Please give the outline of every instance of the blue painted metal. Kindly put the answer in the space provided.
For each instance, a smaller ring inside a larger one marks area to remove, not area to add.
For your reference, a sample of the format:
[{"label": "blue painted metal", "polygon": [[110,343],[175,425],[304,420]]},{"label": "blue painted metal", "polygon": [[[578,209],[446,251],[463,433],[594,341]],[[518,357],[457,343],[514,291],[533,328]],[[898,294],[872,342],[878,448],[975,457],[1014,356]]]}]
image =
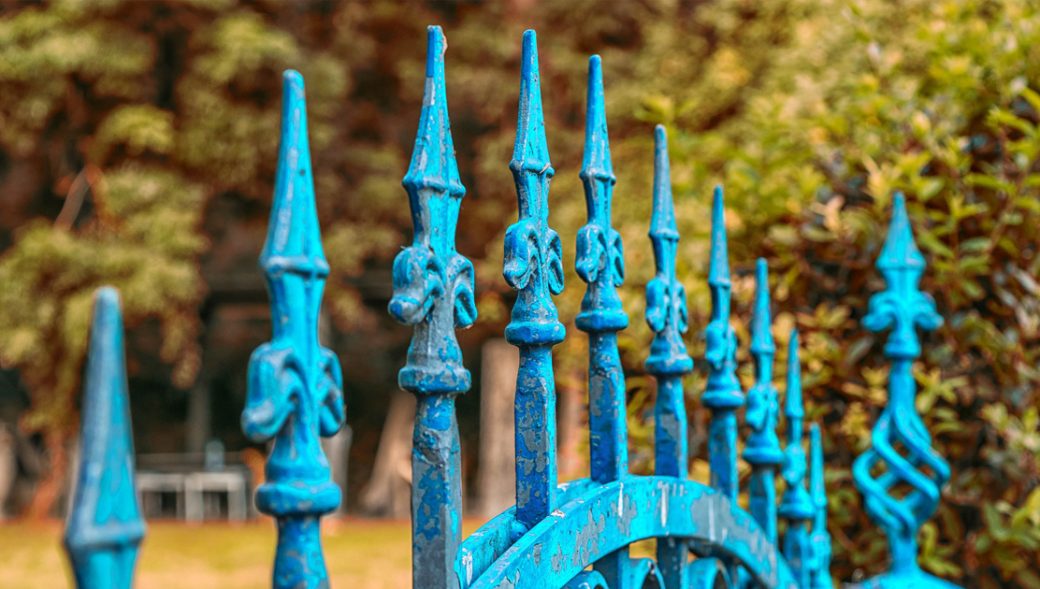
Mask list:
[{"label": "blue painted metal", "polygon": [[450,129],[445,86],[444,65],[445,39],[440,27],[429,27],[424,100],[411,163],[403,182],[408,193],[414,227],[414,243],[398,254],[393,267],[394,294],[388,310],[396,320],[415,327],[405,367],[399,373],[399,385],[417,397],[412,457],[413,586],[434,589],[459,587],[453,568],[461,536],[461,466],[455,398],[470,388],[471,374],[464,368],[454,329],[470,326],[476,319],[473,265],[455,250],[457,220],[465,190],[460,180]]},{"label": "blue painted metal", "polygon": [[520,537],[468,586],[474,589],[562,587],[588,566],[634,542],[649,538],[676,537],[688,539],[696,551],[725,553],[743,564],[751,579],[765,587],[792,589],[798,588],[788,567],[751,516],[720,492],[695,482],[656,476],[630,476],[607,484],[591,486],[574,499],[561,504],[551,514]]},{"label": "blue painted metal", "polygon": [[708,281],[712,299],[711,320],[705,332],[706,342],[705,359],[708,365],[708,376],[706,390],[701,399],[702,404],[712,412],[709,428],[709,456],[712,486],[720,490],[733,501],[737,497],[739,490],[739,481],[737,469],[737,424],[735,410],[744,405],[744,395],[736,375],[736,358],[737,342],[735,332],[730,324],[731,288],[722,187],[718,186],[714,189],[712,218],[710,265]]},{"label": "blue painted metal", "polygon": [[752,466],[749,489],[749,507],[752,514],[773,541],[777,539],[777,515],[775,471],[783,462],[784,457],[776,431],[779,408],[777,391],[773,383],[773,365],[776,349],[771,330],[770,299],[768,281],[768,267],[765,259],[758,259],[756,267],[756,294],[752,328],[750,351],[755,361],[755,385],[748,391],[746,419],[752,430],[742,457]]},{"label": "blue painted metal", "polygon": [[[655,144],[653,210],[649,235],[654,249],[656,275],[646,286],[646,319],[654,335],[646,365],[647,372],[653,375],[657,382],[657,395],[654,407],[655,425],[655,471],[657,475],[685,479],[688,475],[688,438],[683,377],[693,370],[693,362],[687,351],[683,335],[689,329],[686,290],[676,275],[676,260],[679,235],[674,212],[666,130],[661,124],[655,128]],[[657,561],[666,588],[689,587],[688,560],[688,547],[682,539],[664,538],[657,542]]]},{"label": "blue painted metal", "polygon": [[812,424],[810,430],[810,494],[814,509],[813,525],[810,540],[812,556],[812,568],[811,589],[833,589],[834,584],[830,573],[831,553],[831,537],[827,529],[827,501],[824,476],[824,461],[821,434],[818,424]]},{"label": "blue painted metal", "polygon": [[507,283],[519,292],[505,334],[506,340],[519,348],[520,362],[515,395],[516,477],[516,520],[519,532],[529,529],[549,515],[556,506],[555,496],[557,483],[555,385],[551,348],[564,340],[565,331],[551,297],[563,291],[562,245],[559,236],[548,224],[548,200],[549,184],[554,172],[549,159],[542,108],[538,57],[535,31],[529,30],[524,33],[517,133],[510,168],[513,174],[518,198],[519,220],[508,228],[505,237],[503,274]]},{"label": "blue painted metal", "polygon": [[[601,59],[594,55],[589,59],[586,123],[583,165],[579,175],[583,183],[589,221],[580,230],[577,237],[576,272],[588,284],[575,325],[589,335],[589,357],[588,380],[591,479],[599,484],[616,481],[628,474],[628,458],[625,383],[617,342],[617,332],[627,327],[628,318],[623,309],[617,290],[624,280],[624,264],[622,242],[619,234],[611,225],[611,202],[616,181],[611,162],[605,110]],[[632,573],[632,563],[626,547],[597,561],[596,568],[611,588],[627,587]]]},{"label": "blue painted metal", "polygon": [[268,234],[260,259],[271,299],[273,339],[255,350],[250,360],[246,406],[241,417],[243,432],[256,442],[273,441],[266,465],[266,482],[256,491],[256,505],[261,512],[277,517],[278,537],[273,576],[273,587],[289,589],[329,587],[320,540],[320,517],[336,509],[341,501],[341,489],[330,479],[330,468],[320,444],[320,437],[337,433],[344,420],[341,370],[335,354],[320,345],[318,337],[319,314],[324,285],[329,270],[320,239],[308,140],[304,80],[298,72],[289,70],[283,75],[283,105],[279,161]]},{"label": "blue painted metal", "polygon": [[127,589],[131,587],[138,547],[145,533],[145,525],[140,513],[134,485],[134,454],[126,375],[122,317],[118,292],[113,288],[105,287],[96,291],[84,386],[79,464],[71,508],[67,518],[64,544],[71,563],[77,587],[81,589]]},{"label": "blue painted metal", "polygon": [[779,509],[779,515],[789,521],[783,541],[784,554],[800,587],[805,588],[811,587],[812,556],[808,525],[815,513],[813,502],[805,486],[805,476],[807,472],[807,459],[803,444],[803,425],[804,415],[799,354],[799,340],[797,331],[792,329],[789,340],[787,382],[785,402],[785,416],[787,420],[787,438],[782,475],[786,485]]},{"label": "blue painted metal", "polygon": [[[919,282],[925,268],[925,261],[914,241],[903,195],[896,192],[889,232],[876,265],[888,283],[886,290],[873,296],[869,304],[869,311],[863,322],[867,329],[877,332],[892,329],[883,351],[892,364],[889,379],[889,401],[873,428],[871,447],[854,462],[853,473],[855,481],[864,496],[867,513],[887,532],[891,552],[890,571],[865,583],[868,587],[905,588],[956,587],[922,571],[917,564],[917,534],[920,527],[934,512],[938,504],[941,489],[950,477],[949,465],[930,446],[930,437],[914,404],[916,390],[911,364],[922,352],[916,329],[935,330],[942,322],[932,298],[919,290]],[[909,492],[896,495],[895,487],[910,488]],[[871,472],[877,466],[883,466],[883,472],[877,476]]]}]

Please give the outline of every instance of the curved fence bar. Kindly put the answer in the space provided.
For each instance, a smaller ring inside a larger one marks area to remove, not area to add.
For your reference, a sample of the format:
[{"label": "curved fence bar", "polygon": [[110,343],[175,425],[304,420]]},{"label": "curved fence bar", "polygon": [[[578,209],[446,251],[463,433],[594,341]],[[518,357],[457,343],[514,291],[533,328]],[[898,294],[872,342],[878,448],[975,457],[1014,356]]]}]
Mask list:
[{"label": "curved fence bar", "polygon": [[809,588],[811,579],[812,559],[808,526],[815,512],[811,498],[805,486],[807,467],[806,453],[803,447],[803,425],[804,415],[799,354],[799,340],[797,331],[792,329],[789,340],[787,381],[785,403],[785,416],[787,420],[787,443],[784,453],[784,463],[782,475],[786,485],[779,509],[779,515],[788,521],[788,527],[783,539],[784,554],[800,587]]},{"label": "curved fence bar", "polygon": [[64,542],[78,589],[130,589],[139,546],[145,533],[145,525],[140,513],[134,485],[134,454],[123,341],[123,328],[119,297],[116,289],[105,287],[96,291],[84,383],[79,462],[71,507],[67,518]]},{"label": "curved fence bar", "polygon": [[[890,361],[889,400],[873,429],[871,448],[856,460],[853,470],[855,481],[863,495],[868,513],[886,532],[890,543],[891,567],[888,573],[867,582],[867,586],[889,588],[956,587],[922,571],[917,564],[917,534],[920,527],[934,512],[938,504],[941,489],[950,477],[949,465],[930,446],[930,437],[914,404],[916,387],[912,373],[912,362],[922,354],[916,329],[933,330],[943,324],[931,297],[919,290],[919,282],[925,268],[925,261],[914,241],[903,194],[896,192],[888,235],[876,264],[887,284],[886,290],[873,296],[862,324],[873,332],[892,330],[883,351]],[[911,489],[908,493],[896,493],[897,487]],[[879,465],[884,471],[876,476],[873,471]]]},{"label": "curved fence bar", "polygon": [[[676,275],[676,258],[679,238],[673,202],[666,130],[659,124],[655,129],[653,207],[649,236],[654,250],[656,274],[646,287],[646,319],[654,335],[646,365],[647,372],[653,375],[657,383],[657,395],[654,406],[655,442],[655,473],[659,476],[686,479],[688,475],[688,434],[683,377],[693,370],[693,362],[687,351],[683,335],[688,331],[688,316],[686,290]],[[668,589],[689,587],[688,560],[688,547],[684,541],[674,538],[659,538],[657,544],[657,565]]]},{"label": "curved fence bar", "polygon": [[736,500],[739,490],[739,480],[737,470],[737,423],[735,410],[744,404],[744,395],[736,375],[736,358],[737,342],[735,333],[730,323],[731,292],[732,286],[729,267],[722,187],[715,187],[713,199],[710,265],[708,281],[712,299],[711,320],[705,332],[706,342],[705,359],[708,365],[708,376],[706,390],[701,399],[703,405],[712,412],[709,428],[709,455],[712,485],[732,500]]},{"label": "curved fence bar", "polygon": [[277,517],[278,537],[272,585],[277,588],[319,588],[329,586],[320,540],[320,517],[339,507],[342,492],[330,477],[330,468],[320,443],[320,437],[335,435],[345,419],[340,364],[333,353],[319,344],[318,328],[321,299],[329,267],[323,251],[317,217],[308,139],[304,82],[299,72],[286,71],[283,77],[283,106],[278,168],[267,240],[260,258],[271,299],[273,339],[255,350],[249,362],[247,402],[241,418],[243,431],[255,442],[273,441],[266,465],[266,482],[256,491],[256,505],[261,512]]},{"label": "curved fence bar", "polygon": [[752,517],[720,492],[695,482],[656,476],[631,476],[618,481],[590,488],[578,498],[561,505],[550,515],[522,536],[471,585],[472,589],[561,587],[599,559],[639,540],[672,536],[687,538],[695,545],[710,547],[712,551],[742,563],[751,579],[765,587],[798,589],[790,571]]},{"label": "curved fence bar", "polygon": [[396,320],[415,327],[405,367],[399,373],[399,386],[417,396],[412,455],[412,501],[413,587],[444,589],[459,586],[453,567],[461,536],[461,473],[459,439],[454,398],[470,388],[470,372],[464,368],[454,329],[469,326],[476,320],[473,266],[455,250],[456,223],[465,191],[460,179],[449,124],[444,74],[445,39],[440,27],[429,27],[424,100],[411,163],[402,183],[408,192],[414,228],[414,242],[396,256],[393,269],[394,294],[388,310]]},{"label": "curved fence bar", "polygon": [[746,419],[752,430],[742,457],[752,466],[748,495],[750,511],[772,541],[777,539],[777,513],[775,471],[783,462],[784,457],[776,431],[779,408],[777,391],[773,383],[773,365],[776,349],[771,330],[770,299],[768,281],[768,267],[765,259],[758,259],[756,266],[756,294],[752,328],[750,352],[755,361],[755,385],[748,391]]},{"label": "curved fence bar", "polygon": [[[586,123],[583,165],[579,175],[583,183],[588,219],[577,235],[576,272],[587,286],[576,321],[577,328],[589,334],[588,381],[591,479],[598,483],[616,482],[628,474],[628,459],[625,382],[618,349],[617,332],[627,327],[628,320],[617,291],[624,278],[623,246],[620,236],[611,224],[611,203],[616,179],[612,168],[605,110],[601,60],[598,55],[589,59]],[[612,589],[626,587],[632,574],[627,547],[596,562],[596,569]]]},{"label": "curved fence bar", "polygon": [[520,362],[515,395],[516,515],[519,532],[528,529],[553,512],[557,482],[555,384],[551,348],[564,340],[565,331],[551,297],[563,291],[562,245],[558,234],[548,226],[548,190],[554,171],[550,163],[545,134],[535,31],[529,30],[524,33],[517,133],[510,168],[514,178],[518,198],[519,218],[506,232],[503,275],[508,284],[518,292],[509,323],[505,331],[506,340],[519,348]]},{"label": "curved fence bar", "polygon": [[812,555],[812,568],[811,589],[833,589],[834,585],[830,572],[831,550],[831,537],[827,529],[827,502],[824,475],[824,463],[821,433],[818,424],[812,424],[810,430],[810,494],[814,509],[813,525],[810,540]]}]

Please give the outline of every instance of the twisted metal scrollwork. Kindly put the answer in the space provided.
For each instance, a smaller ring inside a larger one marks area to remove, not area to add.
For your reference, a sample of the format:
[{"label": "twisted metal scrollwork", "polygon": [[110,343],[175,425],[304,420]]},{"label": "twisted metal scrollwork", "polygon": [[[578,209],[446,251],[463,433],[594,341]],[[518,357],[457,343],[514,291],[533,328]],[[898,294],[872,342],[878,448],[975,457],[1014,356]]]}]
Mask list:
[{"label": "twisted metal scrollwork", "polygon": [[891,363],[889,382],[889,400],[873,429],[870,448],[855,461],[853,469],[854,478],[864,497],[867,512],[887,533],[891,554],[891,567],[888,573],[868,581],[867,586],[890,588],[914,587],[921,588],[954,586],[922,571],[917,564],[917,534],[920,527],[934,512],[938,505],[941,489],[951,476],[949,466],[930,445],[930,436],[914,404],[916,387],[912,373],[912,362],[922,354],[916,329],[933,330],[943,324],[932,298],[919,290],[919,282],[925,268],[925,261],[914,241],[903,194],[896,193],[893,200],[893,212],[888,234],[877,263],[887,285],[886,290],[873,296],[863,323],[866,328],[876,332],[892,330],[883,351]]}]

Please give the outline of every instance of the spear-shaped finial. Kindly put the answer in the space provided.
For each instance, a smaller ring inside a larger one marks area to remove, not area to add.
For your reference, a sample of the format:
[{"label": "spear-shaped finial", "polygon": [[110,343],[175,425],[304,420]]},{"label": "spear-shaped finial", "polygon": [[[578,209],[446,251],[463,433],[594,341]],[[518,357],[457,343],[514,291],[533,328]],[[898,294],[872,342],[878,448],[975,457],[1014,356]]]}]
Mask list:
[{"label": "spear-shaped finial", "polygon": [[785,459],[782,473],[786,486],[779,509],[779,515],[790,522],[784,538],[784,554],[800,587],[809,587],[812,569],[812,557],[807,527],[815,512],[810,496],[805,487],[805,477],[807,470],[806,455],[803,445],[803,422],[805,414],[803,405],[798,337],[797,331],[792,329],[789,342],[787,382],[784,414],[787,420],[787,445],[784,451]]},{"label": "spear-shaped finial", "polygon": [[721,490],[731,499],[735,499],[738,493],[737,452],[737,425],[734,411],[744,403],[744,395],[736,376],[736,335],[730,324],[731,288],[722,188],[718,186],[714,190],[712,218],[710,265],[708,282],[712,297],[712,309],[711,320],[706,330],[706,349],[705,356],[708,366],[708,376],[706,389],[701,402],[712,411],[709,438],[709,457],[711,468],[712,485]]},{"label": "spear-shaped finial", "polygon": [[[892,330],[883,350],[892,365],[889,375],[889,399],[872,431],[871,446],[853,465],[853,477],[863,496],[867,512],[887,532],[891,553],[891,571],[870,581],[882,586],[949,587],[953,585],[922,572],[917,563],[917,536],[919,528],[934,512],[938,505],[941,489],[950,477],[949,465],[930,445],[930,436],[915,406],[916,385],[912,372],[912,364],[922,353],[916,329],[933,330],[943,324],[933,299],[918,289],[925,266],[924,259],[914,241],[903,195],[896,192],[893,201],[893,212],[888,235],[876,265],[885,278],[887,289],[870,297],[868,314],[863,319],[864,326],[871,331]],[[883,474],[875,475],[875,466],[883,465]]]},{"label": "spear-shaped finial", "polygon": [[[693,362],[687,352],[683,336],[688,327],[686,292],[676,273],[676,259],[679,236],[675,217],[669,166],[667,136],[663,125],[655,127],[653,210],[649,234],[654,250],[656,275],[646,286],[646,321],[655,333],[645,367],[657,380],[657,395],[654,406],[655,424],[655,473],[660,476],[668,476],[685,479],[688,473],[687,415],[682,377],[693,370]],[[683,587],[688,585],[689,549],[685,542],[661,542],[657,545],[657,563],[667,587]]]},{"label": "spear-shaped finial", "polygon": [[[713,288],[724,289],[728,292],[732,285],[730,275],[728,256],[727,234],[725,224],[725,211],[723,189],[721,185],[714,187],[713,195],[710,264],[708,283]],[[728,315],[728,298],[726,299],[727,306],[724,310]]]},{"label": "spear-shaped finial", "polygon": [[[575,325],[589,336],[589,367],[588,376],[591,479],[599,483],[617,481],[628,474],[628,447],[625,380],[618,349],[617,332],[628,326],[628,320],[617,291],[624,279],[624,259],[621,236],[611,225],[611,206],[616,179],[612,168],[605,110],[601,57],[595,55],[589,58],[585,141],[583,165],[579,175],[583,182],[588,218],[577,237],[576,271],[587,287]],[[626,548],[605,557],[595,566],[611,587],[622,585],[632,565]]]},{"label": "spear-shaped finial", "polygon": [[555,386],[551,349],[564,339],[565,331],[551,297],[563,290],[562,247],[559,236],[548,224],[548,200],[549,182],[554,172],[549,160],[542,109],[536,38],[534,31],[529,30],[524,33],[517,133],[512,160],[509,165],[514,177],[518,199],[518,221],[509,227],[505,236],[503,274],[508,284],[519,292],[505,334],[506,340],[520,349],[520,363],[516,391],[516,518],[522,526],[531,527],[550,514],[555,507],[557,476],[555,416]]},{"label": "spear-shaped finial", "polygon": [[813,568],[811,589],[833,589],[834,584],[830,573],[831,553],[831,538],[827,528],[827,501],[824,476],[824,461],[820,425],[813,423],[810,429],[810,493],[815,512],[811,535],[811,539]]},{"label": "spear-shaped finial", "polygon": [[453,567],[461,536],[459,522],[462,513],[460,449],[454,398],[471,388],[471,373],[464,367],[455,329],[469,327],[476,319],[473,265],[457,251],[455,242],[458,217],[465,190],[460,179],[450,127],[445,80],[445,52],[447,45],[441,27],[433,26],[427,28],[427,62],[423,103],[411,163],[402,183],[408,193],[414,228],[412,244],[398,253],[393,266],[394,293],[388,310],[396,320],[415,327],[405,366],[399,372],[399,386],[417,396],[413,441],[412,486],[413,587],[448,589],[459,586]]},{"label": "spear-shaped finial", "polygon": [[748,391],[746,419],[752,429],[743,456],[752,467],[752,474],[749,491],[751,512],[772,540],[776,540],[776,515],[775,469],[783,462],[783,455],[776,432],[777,418],[779,410],[777,390],[773,384],[773,365],[776,349],[771,330],[770,300],[768,282],[768,267],[766,261],[760,258],[756,266],[756,294],[751,333],[751,353],[755,361],[755,385]]},{"label": "spear-shaped finial", "polygon": [[322,294],[329,267],[322,248],[317,216],[308,141],[304,81],[298,72],[290,70],[283,75],[283,106],[278,168],[267,240],[260,257],[271,299],[273,338],[254,352],[250,360],[246,406],[242,414],[242,427],[247,436],[258,442],[273,440],[266,467],[266,482],[256,490],[257,509],[278,519],[278,536],[273,579],[275,588],[318,588],[328,583],[320,539],[319,517],[339,507],[342,492],[331,479],[331,471],[319,440],[337,433],[345,417],[339,361],[331,351],[319,345],[318,324]]},{"label": "spear-shaped finial", "polygon": [[[321,279],[328,275],[328,265],[323,252],[314,197],[313,180],[307,128],[306,102],[303,76],[293,70],[286,70],[283,75],[283,102],[278,167],[268,233],[260,259],[262,267],[269,276],[284,271],[314,274]],[[274,328],[284,327],[276,323]]]},{"label": "spear-shaped finial", "polygon": [[134,480],[134,454],[126,375],[122,317],[118,292],[109,286],[96,291],[83,397],[79,464],[71,508],[67,519],[64,541],[78,589],[130,589],[139,545],[145,533],[145,525],[138,506]]}]

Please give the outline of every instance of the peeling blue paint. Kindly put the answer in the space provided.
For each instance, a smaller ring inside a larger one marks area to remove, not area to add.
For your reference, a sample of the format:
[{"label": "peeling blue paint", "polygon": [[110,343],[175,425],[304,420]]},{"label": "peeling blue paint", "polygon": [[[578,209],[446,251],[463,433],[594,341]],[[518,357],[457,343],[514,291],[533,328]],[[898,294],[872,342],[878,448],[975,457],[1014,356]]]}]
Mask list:
[{"label": "peeling blue paint", "polygon": [[515,398],[516,474],[516,520],[521,531],[530,528],[554,510],[557,483],[555,381],[552,360],[552,347],[564,340],[565,331],[551,297],[563,291],[562,245],[558,234],[548,226],[548,200],[549,184],[554,172],[549,159],[542,108],[539,67],[535,31],[527,30],[523,37],[521,76],[517,131],[513,157],[509,165],[514,178],[518,199],[519,219],[506,231],[503,275],[510,286],[518,291],[510,322],[505,331],[506,340],[519,348],[520,361]]},{"label": "peeling blue paint", "polygon": [[427,33],[427,56],[424,98],[411,163],[402,183],[408,194],[414,228],[413,243],[398,254],[393,265],[394,294],[388,310],[395,319],[414,328],[406,363],[399,373],[399,386],[417,396],[412,455],[412,498],[413,586],[434,589],[452,589],[459,586],[454,567],[461,536],[461,463],[455,398],[470,388],[471,375],[464,365],[454,329],[469,327],[476,319],[473,265],[456,251],[455,240],[458,217],[465,189],[461,183],[450,128],[445,81],[445,53],[447,45],[441,27],[429,26]]},{"label": "peeling blue paint", "polygon": [[[798,588],[783,559],[777,558],[777,551],[753,518],[718,491],[694,482],[668,477],[630,475],[621,480],[594,487],[577,498],[563,504],[552,514],[534,526],[499,557],[470,587],[477,589],[504,587],[524,588],[561,587],[603,557],[639,540],[657,537],[683,538],[743,563],[751,578],[766,587],[793,589]],[[535,559],[535,549],[539,546],[566,546],[573,555],[557,568],[550,559]],[[618,495],[628,498],[622,505],[634,506],[634,516],[624,518],[618,507]],[[659,515],[663,511],[669,514],[663,523]]]}]

